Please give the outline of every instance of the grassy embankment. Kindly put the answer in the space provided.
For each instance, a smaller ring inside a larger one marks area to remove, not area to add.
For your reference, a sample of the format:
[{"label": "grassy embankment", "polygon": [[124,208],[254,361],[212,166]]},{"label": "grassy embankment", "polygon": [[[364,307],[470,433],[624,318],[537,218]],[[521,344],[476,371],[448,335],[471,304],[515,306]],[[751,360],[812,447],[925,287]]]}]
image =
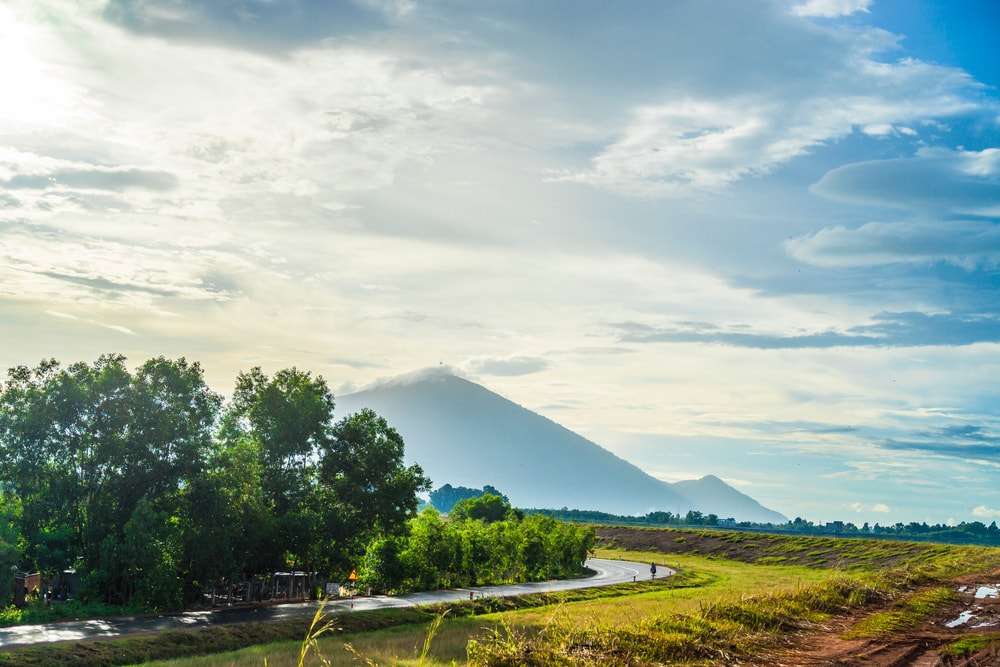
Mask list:
[{"label": "grassy embankment", "polygon": [[[679,568],[683,575],[664,582],[571,592],[528,600],[485,600],[500,607],[455,605],[437,634],[427,664],[464,663],[469,639],[478,639],[472,650],[473,659],[483,664],[542,664],[555,661],[597,664],[625,664],[629,662],[725,661],[752,654],[772,644],[784,634],[877,601],[888,604],[900,600],[893,609],[909,620],[920,615],[923,598],[908,606],[903,595],[960,574],[1000,566],[1000,550],[864,540],[778,536],[714,531],[632,531],[630,535],[603,533],[615,542],[599,552],[602,557],[627,558]],[[27,652],[0,653],[0,664],[123,664],[153,657],[201,654],[253,643],[262,644],[238,651],[163,662],[170,667],[214,667],[262,664],[265,656],[270,666],[296,664],[299,643],[305,627],[301,621],[280,631],[277,623],[249,631],[239,626],[164,634],[180,636],[156,644],[164,635],[65,645],[58,661],[52,651],[60,646],[38,647],[35,662],[22,662]],[[378,664],[414,664],[434,610],[406,609],[384,613],[378,620],[358,614],[340,617],[337,635],[319,641],[320,650],[334,664],[359,664],[346,645]],[[890,626],[892,622],[871,622],[872,632]],[[102,655],[102,661],[84,661],[88,652]],[[124,650],[129,643],[147,643]]]},{"label": "grassy embankment", "polygon": [[[836,572],[796,566],[756,565],[691,555],[664,558],[664,554],[601,549],[598,555],[605,558],[623,558],[677,568],[683,573],[636,591],[626,584],[614,595],[604,589],[594,589],[577,599],[564,599],[555,604],[461,618],[447,618],[434,638],[427,665],[449,664],[453,661],[465,662],[468,641],[496,629],[512,628],[528,634],[535,634],[547,627],[596,623],[618,627],[633,625],[650,615],[668,610],[678,613],[694,613],[707,601],[729,601],[775,588],[790,591],[835,577]],[[322,653],[334,665],[358,664],[347,644],[359,654],[379,664],[414,665],[429,624],[425,623],[418,626],[399,627],[373,633],[353,633],[320,641]],[[263,656],[268,656],[268,665],[294,665],[299,649],[298,641],[249,648],[227,654],[156,663],[160,667],[209,667],[261,665]]]},{"label": "grassy embankment", "polygon": [[732,601],[709,601],[692,614],[655,613],[632,626],[551,627],[533,638],[509,632],[496,633],[468,647],[471,663],[487,665],[607,664],[612,665],[694,662],[729,663],[752,657],[776,645],[790,633],[811,627],[832,617],[877,604],[890,607],[872,614],[851,629],[855,637],[879,637],[918,625],[954,598],[950,588],[935,585],[959,575],[1000,568],[1000,549],[821,538],[712,533],[704,531],[675,532],[607,529],[601,535],[622,546],[655,548],[667,552],[684,552],[694,549],[760,563],[791,562],[807,564],[817,568],[832,568],[839,576],[794,590],[773,591]]}]

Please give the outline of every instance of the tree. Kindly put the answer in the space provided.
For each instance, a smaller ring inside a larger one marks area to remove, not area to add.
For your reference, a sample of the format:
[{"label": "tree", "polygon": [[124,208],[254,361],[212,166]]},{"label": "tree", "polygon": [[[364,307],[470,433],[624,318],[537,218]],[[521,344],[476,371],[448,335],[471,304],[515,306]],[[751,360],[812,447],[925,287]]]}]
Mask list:
[{"label": "tree", "polygon": [[494,487],[488,484],[481,489],[477,489],[459,486],[453,486],[450,484],[445,484],[430,493],[430,500],[432,505],[440,512],[445,513],[449,513],[457,502],[471,498],[475,498],[483,495],[489,493],[502,497],[505,501],[509,501],[508,497]]},{"label": "tree", "polygon": [[279,516],[284,515],[303,499],[310,490],[316,453],[328,442],[333,419],[334,398],[322,376],[313,377],[310,373],[293,368],[279,370],[273,377],[266,376],[258,366],[238,375],[231,403],[225,415],[222,431],[223,439],[232,442],[242,437],[253,437],[260,445],[264,491]]},{"label": "tree", "polygon": [[400,553],[403,547],[403,541],[397,536],[378,535],[368,543],[358,569],[358,582],[360,586],[370,587],[375,590],[389,592],[398,588],[403,582],[406,576],[406,571],[400,557]]},{"label": "tree", "polygon": [[419,465],[405,466],[404,461],[404,442],[398,432],[373,411],[366,409],[342,419],[335,425],[320,451],[319,478],[321,484],[329,489],[337,505],[336,529],[342,542],[349,547],[349,557],[357,557],[373,534],[392,534],[400,532],[408,519],[417,513],[417,492],[429,490],[430,484]]},{"label": "tree", "polygon": [[335,511],[335,503],[324,497],[317,483],[317,465],[320,449],[328,443],[333,422],[334,398],[323,377],[293,368],[279,370],[273,377],[266,376],[259,367],[238,375],[232,399],[222,420],[220,439],[228,448],[242,440],[256,442],[263,504],[269,516],[264,525],[268,532],[258,544],[257,561],[273,567],[313,567],[324,551],[323,528]]},{"label": "tree", "polygon": [[252,438],[245,437],[219,447],[208,463],[205,471],[183,490],[180,514],[183,528],[184,566],[188,576],[186,583],[186,599],[194,599],[218,582],[267,571],[283,563],[275,563],[274,554],[281,551],[276,539],[273,519],[264,501],[260,444]]},{"label": "tree", "polygon": [[[7,494],[0,494],[0,572],[5,577],[16,567],[20,565],[23,543],[19,528],[19,516],[21,509],[17,499]],[[8,586],[0,588],[0,605],[5,605],[10,602],[12,589]]]},{"label": "tree", "polygon": [[462,500],[455,504],[449,514],[450,519],[456,520],[477,519],[489,523],[503,520],[509,517],[512,507],[506,499],[491,493],[487,493],[481,496]]}]

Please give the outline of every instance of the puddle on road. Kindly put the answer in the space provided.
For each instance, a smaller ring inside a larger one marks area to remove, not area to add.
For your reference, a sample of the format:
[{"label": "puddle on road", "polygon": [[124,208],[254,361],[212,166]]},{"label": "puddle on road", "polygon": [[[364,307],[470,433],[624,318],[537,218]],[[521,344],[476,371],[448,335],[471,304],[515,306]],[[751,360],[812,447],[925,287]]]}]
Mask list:
[{"label": "puddle on road", "polygon": [[965,624],[973,618],[973,613],[969,610],[964,611],[955,619],[944,624],[949,628],[954,628]]},{"label": "puddle on road", "polygon": [[960,613],[957,618],[943,623],[944,627],[955,628],[963,626],[974,628],[984,628],[1000,625],[1000,608],[994,600],[1000,600],[1000,584],[975,584],[971,585],[962,585],[956,589],[968,603],[968,608]]},{"label": "puddle on road", "polygon": [[977,599],[996,598],[1000,597],[1000,589],[996,585],[992,586],[987,586],[983,585],[976,590],[975,597]]}]

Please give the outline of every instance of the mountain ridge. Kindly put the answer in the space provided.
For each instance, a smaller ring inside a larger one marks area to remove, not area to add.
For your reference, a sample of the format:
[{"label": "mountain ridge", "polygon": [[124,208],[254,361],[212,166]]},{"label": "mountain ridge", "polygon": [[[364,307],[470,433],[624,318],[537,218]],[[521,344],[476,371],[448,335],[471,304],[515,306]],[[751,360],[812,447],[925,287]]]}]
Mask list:
[{"label": "mountain ridge", "polygon": [[[400,432],[406,444],[406,461],[419,463],[437,486],[444,483],[474,487],[491,484],[508,492],[513,503],[521,506],[592,509],[619,514],[641,514],[657,510],[683,513],[690,509],[748,520],[782,521],[784,517],[711,476],[716,481],[690,480],[686,488],[710,508],[695,507],[694,500],[674,485],[655,478],[631,463],[543,415],[530,410],[478,384],[442,368],[420,371],[378,382],[337,400],[337,414],[346,414],[368,407],[383,415]],[[740,506],[737,513],[716,511],[732,503]],[[719,489],[721,483],[729,492]]]}]

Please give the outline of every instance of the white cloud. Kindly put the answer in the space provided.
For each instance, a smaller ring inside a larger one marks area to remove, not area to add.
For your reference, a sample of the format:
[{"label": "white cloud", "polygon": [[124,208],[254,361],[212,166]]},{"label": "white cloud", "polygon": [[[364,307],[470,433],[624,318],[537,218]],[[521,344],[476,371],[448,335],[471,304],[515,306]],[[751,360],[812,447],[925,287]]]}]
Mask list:
[{"label": "white cloud", "polygon": [[636,107],[619,137],[595,156],[587,170],[556,173],[553,179],[584,183],[633,195],[678,197],[715,190],[750,176],[763,175],[821,145],[846,136],[857,130],[884,137],[898,124],[969,112],[980,107],[975,97],[978,86],[962,71],[909,59],[889,63],[874,59],[882,46],[863,41],[853,45],[853,55],[837,65],[840,69],[836,76],[817,74],[815,81],[793,84],[774,82],[768,93],[730,97],[690,97]]},{"label": "white cloud", "polygon": [[792,13],[799,16],[810,17],[822,17],[829,18],[849,15],[858,12],[868,12],[873,0],[807,0],[792,7]]},{"label": "white cloud", "polygon": [[914,157],[851,163],[829,171],[811,188],[813,192],[833,200],[938,213],[963,213],[988,215],[1000,213],[1000,148],[990,147],[980,151],[954,150],[939,148],[922,148]]},{"label": "white cloud", "polygon": [[855,501],[848,506],[856,513],[870,512],[879,513],[889,513],[891,509],[887,504],[880,502],[869,505]]},{"label": "white cloud", "polygon": [[893,133],[894,129],[892,125],[887,123],[882,123],[880,124],[873,124],[867,125],[862,128],[862,132],[870,136],[887,136]]},{"label": "white cloud", "polygon": [[48,315],[65,320],[76,321],[121,333],[127,335],[133,336],[137,335],[135,331],[127,327],[120,325],[103,323],[99,321],[87,318],[82,318],[69,314],[56,311],[45,311]]},{"label": "white cloud", "polygon": [[1000,260],[1000,226],[991,222],[971,220],[951,221],[921,221],[886,223],[868,223],[853,229],[842,227],[827,227],[812,234],[787,240],[784,244],[789,255],[801,262],[822,267],[861,267],[899,263],[922,264],[945,262],[971,269],[980,266],[995,266]]},{"label": "white cloud", "polygon": [[464,366],[471,373],[480,375],[501,376],[517,376],[526,375],[542,371],[549,367],[549,362],[541,356],[520,356],[496,357],[481,358],[469,360]]},{"label": "white cloud", "polygon": [[973,508],[971,512],[973,516],[982,519],[1000,519],[1000,509],[991,508],[984,505],[980,505]]},{"label": "white cloud", "polygon": [[811,234],[785,240],[784,246],[789,255],[802,262],[824,267],[857,267],[899,263],[920,264],[946,262],[969,269],[981,266],[995,266],[1000,259],[1000,226],[991,220],[959,218],[1000,215],[1000,148],[988,148],[978,151],[923,148],[914,157],[853,163],[828,171],[812,188],[813,192],[835,200],[909,210],[920,218],[901,222],[871,222],[856,228],[828,227]]}]

